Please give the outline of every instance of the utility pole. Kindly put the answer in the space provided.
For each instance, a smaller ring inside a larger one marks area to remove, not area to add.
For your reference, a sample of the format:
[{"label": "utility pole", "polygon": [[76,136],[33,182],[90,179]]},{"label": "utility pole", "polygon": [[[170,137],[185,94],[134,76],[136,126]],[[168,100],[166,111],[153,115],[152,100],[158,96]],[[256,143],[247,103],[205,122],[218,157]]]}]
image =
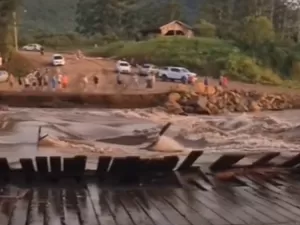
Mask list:
[{"label": "utility pole", "polygon": [[17,52],[19,48],[18,47],[18,35],[17,22],[17,18],[16,11],[14,11],[13,14],[13,26],[14,42],[15,49]]}]

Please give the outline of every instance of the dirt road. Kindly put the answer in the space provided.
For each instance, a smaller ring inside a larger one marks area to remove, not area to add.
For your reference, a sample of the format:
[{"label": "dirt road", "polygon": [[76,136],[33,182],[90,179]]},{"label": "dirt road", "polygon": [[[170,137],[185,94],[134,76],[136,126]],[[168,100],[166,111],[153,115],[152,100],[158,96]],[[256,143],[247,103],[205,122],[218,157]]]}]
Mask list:
[{"label": "dirt road", "polygon": [[[61,72],[69,76],[70,84],[69,91],[74,91],[78,92],[83,91],[81,83],[83,75],[87,75],[91,82],[87,91],[106,93],[114,93],[118,92],[123,93],[132,93],[130,92],[139,93],[144,93],[163,92],[168,90],[172,87],[176,85],[176,83],[164,82],[157,82],[154,89],[145,89],[145,78],[140,77],[141,87],[137,89],[133,84],[131,75],[122,75],[122,78],[128,86],[124,88],[119,87],[116,85],[115,60],[96,58],[85,57],[87,58],[77,60],[74,54],[64,54],[66,61],[66,65],[62,67],[56,67],[51,66],[51,58],[53,53],[47,53],[43,56],[36,52],[21,52],[32,61],[37,68],[41,68],[49,67],[53,74],[59,68]],[[256,84],[246,84],[241,82],[231,81],[229,83],[229,88],[238,89],[256,90],[266,92],[291,92],[300,93],[300,90],[293,90],[271,86],[267,86]],[[99,78],[99,85],[96,90],[92,83],[92,76],[96,74]],[[4,83],[5,84],[0,84],[0,90],[6,90],[10,89],[9,85]],[[219,81],[211,79],[210,81],[210,85],[217,85]],[[18,89],[16,84],[14,89]]]},{"label": "dirt road", "polygon": [[[54,74],[58,68],[63,74],[69,75],[70,85],[70,91],[82,91],[82,79],[85,74],[88,77],[90,82],[89,86],[87,90],[88,92],[92,91],[104,93],[111,92],[127,92],[149,92],[149,93],[166,91],[176,84],[172,83],[168,83],[158,82],[153,90],[145,89],[145,78],[143,77],[140,78],[141,86],[140,88],[135,87],[133,84],[131,75],[122,75],[122,79],[125,81],[126,87],[120,87],[116,84],[115,61],[107,59],[93,58],[86,57],[82,59],[77,60],[75,55],[69,54],[64,54],[66,65],[61,67],[52,67],[51,62],[52,53],[46,53],[41,57],[39,53],[31,52],[22,52],[27,57],[39,68],[48,67]],[[99,78],[99,85],[96,91],[92,83],[92,77],[96,74]]]}]

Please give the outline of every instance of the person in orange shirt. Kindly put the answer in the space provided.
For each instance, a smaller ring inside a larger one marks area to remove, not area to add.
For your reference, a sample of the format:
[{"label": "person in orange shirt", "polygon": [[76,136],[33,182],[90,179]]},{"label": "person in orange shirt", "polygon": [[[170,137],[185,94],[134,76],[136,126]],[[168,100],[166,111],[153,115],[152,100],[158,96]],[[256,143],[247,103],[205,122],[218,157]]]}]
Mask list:
[{"label": "person in orange shirt", "polygon": [[62,78],[62,86],[65,90],[68,86],[68,81],[69,81],[67,76],[65,75],[63,75]]}]

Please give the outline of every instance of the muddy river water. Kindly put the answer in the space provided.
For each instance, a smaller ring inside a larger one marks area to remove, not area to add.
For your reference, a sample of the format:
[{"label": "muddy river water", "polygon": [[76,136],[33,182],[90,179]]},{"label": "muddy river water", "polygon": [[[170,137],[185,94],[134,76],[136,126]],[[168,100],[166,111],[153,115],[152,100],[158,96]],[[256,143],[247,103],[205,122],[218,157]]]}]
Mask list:
[{"label": "muddy river water", "polygon": [[[158,108],[152,109],[121,110],[77,109],[40,109],[12,108],[7,111],[0,113],[0,149],[2,157],[7,157],[11,163],[21,157],[33,157],[37,155],[65,155],[84,154],[95,156],[102,154],[115,155],[157,155],[163,152],[171,152],[181,148],[181,150],[200,149],[206,152],[261,151],[279,151],[292,152],[300,150],[300,124],[299,111],[265,112],[253,114],[233,114],[217,116],[180,116],[168,115]],[[148,151],[143,149],[151,139],[166,122],[172,122],[172,126],[161,140],[159,145],[155,151]],[[48,134],[48,137],[41,142],[39,147],[37,147],[38,126],[42,126],[42,135]]]}]

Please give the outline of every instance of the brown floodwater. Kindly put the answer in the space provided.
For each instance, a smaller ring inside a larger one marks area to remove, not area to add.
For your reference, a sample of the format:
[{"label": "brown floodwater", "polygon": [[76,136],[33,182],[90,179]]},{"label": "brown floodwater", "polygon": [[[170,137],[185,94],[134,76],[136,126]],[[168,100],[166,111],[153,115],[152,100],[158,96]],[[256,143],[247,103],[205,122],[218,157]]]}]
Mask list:
[{"label": "brown floodwater", "polygon": [[[90,156],[92,162],[99,155],[131,155],[154,156],[165,154],[169,154],[178,149],[187,151],[191,149],[198,149],[208,152],[221,152],[244,151],[252,152],[273,151],[295,152],[300,150],[300,124],[299,111],[265,112],[254,114],[233,114],[218,116],[205,116],[193,115],[189,117],[169,115],[158,109],[115,110],[83,109],[41,109],[13,108],[0,113],[0,151],[2,157],[7,157],[11,163],[17,162],[20,157],[33,157],[37,155],[57,155],[61,156],[83,154]],[[153,151],[149,151],[144,149],[153,139],[162,126],[168,122],[173,122],[171,127]],[[37,147],[38,126],[42,126],[42,135],[49,134]]]}]

